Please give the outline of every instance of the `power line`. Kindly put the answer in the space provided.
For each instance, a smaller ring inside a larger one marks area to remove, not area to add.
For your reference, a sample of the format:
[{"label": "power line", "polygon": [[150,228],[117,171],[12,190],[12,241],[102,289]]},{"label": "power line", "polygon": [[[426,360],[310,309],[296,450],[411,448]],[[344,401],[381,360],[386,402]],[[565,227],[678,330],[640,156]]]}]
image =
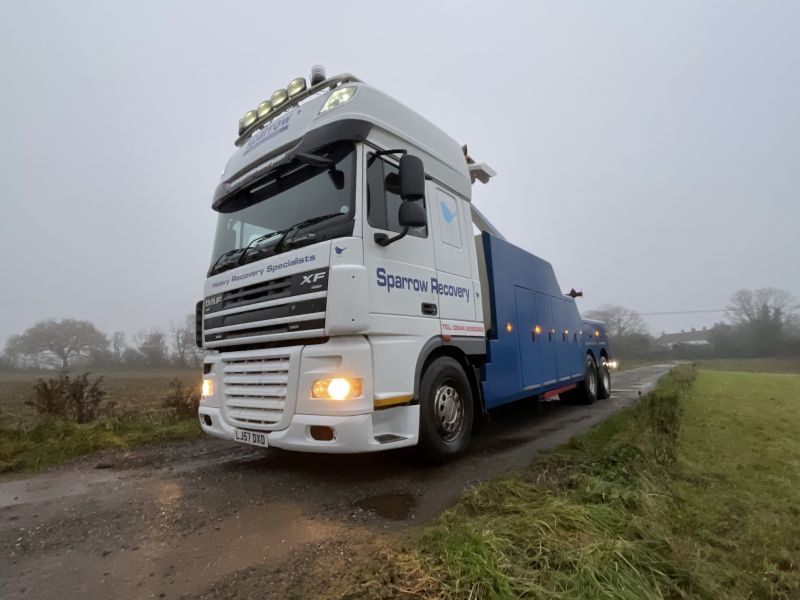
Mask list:
[{"label": "power line", "polygon": [[641,312],[637,314],[644,316],[667,315],[693,314],[714,313],[723,313],[727,311],[727,309],[710,309],[706,310],[689,310],[673,311],[651,312]]}]

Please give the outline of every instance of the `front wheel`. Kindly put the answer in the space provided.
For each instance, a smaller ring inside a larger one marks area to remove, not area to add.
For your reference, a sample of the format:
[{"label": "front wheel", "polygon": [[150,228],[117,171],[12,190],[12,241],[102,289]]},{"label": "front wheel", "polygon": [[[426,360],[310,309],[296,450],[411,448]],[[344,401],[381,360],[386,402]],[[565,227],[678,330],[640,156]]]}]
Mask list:
[{"label": "front wheel", "polygon": [[471,438],[474,416],[474,409],[472,391],[469,381],[462,367],[455,359],[448,357],[441,357],[434,360],[425,371],[420,386],[420,422],[419,449],[424,457],[431,462],[441,462],[461,454],[467,447]]}]

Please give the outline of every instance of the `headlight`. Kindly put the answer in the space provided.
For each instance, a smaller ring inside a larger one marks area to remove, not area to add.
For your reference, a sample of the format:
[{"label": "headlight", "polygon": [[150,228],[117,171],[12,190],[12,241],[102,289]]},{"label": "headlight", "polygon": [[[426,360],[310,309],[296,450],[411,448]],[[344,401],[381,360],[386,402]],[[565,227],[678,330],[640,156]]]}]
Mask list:
[{"label": "headlight", "polygon": [[212,396],[214,392],[214,387],[213,380],[209,379],[203,379],[202,383],[201,396],[206,397]]},{"label": "headlight", "polygon": [[336,89],[332,92],[321,108],[319,114],[325,113],[325,112],[350,101],[355,94],[356,88],[351,86],[344,86]]},{"label": "headlight", "polygon": [[324,399],[342,400],[361,396],[362,392],[362,380],[350,378],[334,378],[330,379],[324,379],[315,381],[312,385],[311,394],[313,398]]}]

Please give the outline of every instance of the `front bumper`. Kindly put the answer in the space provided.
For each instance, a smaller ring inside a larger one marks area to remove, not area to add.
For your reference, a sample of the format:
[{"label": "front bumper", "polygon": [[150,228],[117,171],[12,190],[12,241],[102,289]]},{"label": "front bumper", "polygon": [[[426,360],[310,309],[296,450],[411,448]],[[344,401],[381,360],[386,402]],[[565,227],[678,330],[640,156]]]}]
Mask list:
[{"label": "front bumper", "polygon": [[[322,453],[358,453],[380,451],[417,444],[419,427],[419,405],[390,408],[367,414],[343,416],[308,415],[294,414],[288,428],[276,431],[266,432],[268,445],[288,450]],[[206,433],[227,440],[234,441],[234,427],[225,422],[219,408],[201,406],[199,411],[201,426]],[[328,441],[316,440],[311,435],[311,426],[329,427],[333,432],[334,438]]]},{"label": "front bumper", "polygon": [[[206,357],[209,370],[204,377],[212,381],[213,395],[202,399],[199,409],[200,424],[206,433],[225,439],[235,440],[234,429],[253,431],[266,435],[268,445],[291,450],[334,453],[354,453],[378,451],[417,444],[419,428],[419,406],[403,406],[374,410],[372,349],[364,336],[339,336],[323,344],[226,353]],[[311,386],[315,380],[338,376],[354,377],[363,380],[362,393],[359,397],[340,401],[311,398]],[[320,439],[317,428],[329,428],[330,439]],[[312,437],[312,427],[318,433]]]}]

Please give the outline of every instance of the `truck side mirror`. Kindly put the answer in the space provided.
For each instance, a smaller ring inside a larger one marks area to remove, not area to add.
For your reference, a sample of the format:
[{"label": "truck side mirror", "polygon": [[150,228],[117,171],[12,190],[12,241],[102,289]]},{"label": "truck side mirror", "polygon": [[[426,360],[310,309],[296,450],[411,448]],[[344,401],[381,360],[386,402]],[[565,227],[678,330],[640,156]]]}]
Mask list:
[{"label": "truck side mirror", "polygon": [[425,176],[423,163],[418,157],[406,154],[401,157],[399,165],[400,185],[400,196],[404,201],[415,200],[420,200],[424,198],[425,190]]},{"label": "truck side mirror", "polygon": [[398,219],[399,225],[405,228],[418,227],[422,227],[427,225],[427,214],[422,204],[416,201],[404,201],[399,208]]}]

